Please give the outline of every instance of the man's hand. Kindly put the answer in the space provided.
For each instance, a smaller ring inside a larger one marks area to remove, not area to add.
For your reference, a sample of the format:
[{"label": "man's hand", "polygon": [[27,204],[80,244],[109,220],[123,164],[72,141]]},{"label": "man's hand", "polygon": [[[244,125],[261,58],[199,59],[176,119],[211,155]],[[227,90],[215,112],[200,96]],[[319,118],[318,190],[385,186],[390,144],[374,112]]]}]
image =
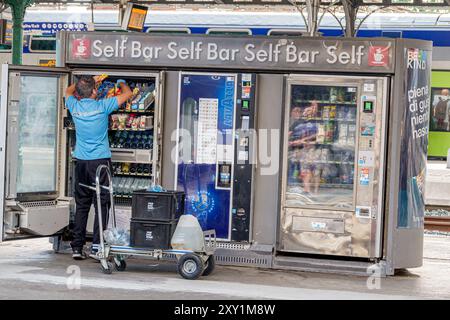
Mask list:
[{"label": "man's hand", "polygon": [[71,96],[73,96],[75,92],[75,88],[76,84],[75,83],[71,85],[66,89],[65,96],[66,99]]},{"label": "man's hand", "polygon": [[125,80],[121,79],[118,79],[116,83],[121,89],[121,94],[117,96],[116,97],[118,101],[118,105],[121,106],[121,105],[132,97],[132,92],[128,85],[126,84]]}]

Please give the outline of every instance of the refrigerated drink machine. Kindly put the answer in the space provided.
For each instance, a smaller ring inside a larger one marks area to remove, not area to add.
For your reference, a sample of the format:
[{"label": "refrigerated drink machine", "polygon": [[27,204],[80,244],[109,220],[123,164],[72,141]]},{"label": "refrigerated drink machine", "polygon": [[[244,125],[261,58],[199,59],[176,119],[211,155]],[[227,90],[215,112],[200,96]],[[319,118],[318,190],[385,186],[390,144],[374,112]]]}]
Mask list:
[{"label": "refrigerated drink machine", "polygon": [[186,191],[185,213],[196,215],[204,229],[215,228],[219,240],[218,263],[323,271],[366,273],[374,267],[383,275],[393,275],[396,269],[421,266],[423,253],[424,182],[428,139],[430,86],[431,42],[402,39],[366,38],[314,38],[283,36],[160,35],[126,32],[60,32],[57,43],[58,69],[4,66],[2,89],[0,116],[0,176],[5,177],[0,189],[1,239],[8,240],[38,235],[45,236],[66,234],[73,209],[73,165],[76,160],[71,157],[75,136],[70,117],[63,107],[63,89],[81,75],[110,75],[100,91],[106,96],[114,94],[114,82],[121,77],[130,83],[136,94],[133,100],[111,115],[109,135],[113,163],[115,198],[122,211],[130,213],[130,192],[157,183],[168,189]]},{"label": "refrigerated drink machine", "polygon": [[181,73],[179,85],[179,108],[178,141],[177,146],[179,159],[178,163],[175,187],[186,193],[185,213],[195,215],[204,229],[215,229],[217,237],[222,240],[249,241],[251,210],[251,183],[253,174],[251,140],[254,127],[254,99],[256,76],[252,74],[233,74]]}]

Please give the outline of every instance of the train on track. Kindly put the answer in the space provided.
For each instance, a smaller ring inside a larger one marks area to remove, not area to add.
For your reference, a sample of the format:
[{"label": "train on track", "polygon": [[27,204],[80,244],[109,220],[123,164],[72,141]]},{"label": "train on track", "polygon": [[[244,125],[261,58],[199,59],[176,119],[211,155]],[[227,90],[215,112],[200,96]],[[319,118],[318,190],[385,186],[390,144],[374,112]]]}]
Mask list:
[{"label": "train on track", "polygon": [[[450,148],[450,14],[390,13],[374,13],[365,19],[360,26],[357,37],[394,37],[413,38],[433,41],[432,109],[431,115],[436,121],[435,112],[438,102],[448,96],[447,116],[439,123],[431,121],[430,132],[429,155],[441,159],[446,157],[446,150]],[[183,10],[170,11],[150,10],[147,16],[144,31],[150,33],[181,34],[205,34],[252,35],[282,35],[303,36],[306,30],[303,18],[298,12],[244,12],[224,11],[220,12]],[[83,31],[93,28],[98,31],[112,31],[120,29],[119,16],[118,11],[108,10],[99,10],[92,13],[87,10],[41,10],[29,9],[25,17],[24,28],[23,63],[29,65],[53,66],[55,62],[56,46],[56,33],[61,30]],[[319,30],[323,36],[343,36],[342,27],[345,23],[343,15],[334,16],[326,14],[321,18]],[[427,230],[450,232],[450,217],[426,217],[425,222]],[[0,63],[11,62],[11,29],[6,36],[6,43],[0,46]],[[12,16],[7,12],[3,12],[0,18],[10,20]],[[365,15],[359,15],[358,23],[363,20]],[[429,200],[430,208],[433,209],[433,201]]]},{"label": "train on track", "polygon": [[[305,31],[305,23],[301,15],[297,12],[253,12],[176,10],[172,11],[155,10],[148,13],[145,25],[145,32],[154,33],[174,33],[248,35],[296,35],[301,36]],[[24,25],[24,62],[28,64],[39,64],[39,60],[48,59],[54,56],[56,45],[56,32],[60,30],[87,30],[89,24],[93,24],[96,30],[114,30],[119,29],[119,20],[118,11],[108,10],[98,10],[92,15],[90,11],[84,10],[35,10],[29,9],[26,14]],[[357,35],[361,37],[394,37],[413,38],[433,41],[435,49],[433,53],[434,67],[438,69],[450,68],[446,60],[450,51],[450,14],[388,13],[374,13],[363,21]],[[328,13],[321,17],[319,31],[325,36],[343,36],[342,26],[345,22],[343,15],[333,16]],[[11,51],[7,44],[0,48],[0,57],[4,60]],[[2,13],[3,18],[10,19],[9,13]],[[358,23],[364,19],[364,14],[358,17]]]}]

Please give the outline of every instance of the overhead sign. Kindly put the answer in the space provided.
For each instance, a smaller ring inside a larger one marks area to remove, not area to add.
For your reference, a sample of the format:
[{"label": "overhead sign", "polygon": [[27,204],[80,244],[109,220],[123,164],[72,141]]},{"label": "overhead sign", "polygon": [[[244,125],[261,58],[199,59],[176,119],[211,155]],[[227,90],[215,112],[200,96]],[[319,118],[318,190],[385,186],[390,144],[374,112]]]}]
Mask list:
[{"label": "overhead sign", "polygon": [[161,35],[118,33],[110,34],[92,32],[88,33],[68,33],[67,37],[68,45],[66,52],[67,63],[74,64],[134,65],[141,67],[145,65],[152,67],[202,67],[237,69],[277,70],[306,70],[323,71],[328,70],[349,72],[359,71],[380,73],[393,72],[394,64],[395,40],[376,40],[329,38],[301,38],[244,36],[240,37],[183,35],[169,37]]},{"label": "overhead sign", "polygon": [[11,45],[12,43],[12,23],[10,20],[4,19],[0,19],[0,44],[6,44]]},{"label": "overhead sign", "polygon": [[137,31],[143,32],[144,25],[148,9],[148,7],[132,3],[128,3],[122,24],[122,29],[126,30]]},{"label": "overhead sign", "polygon": [[80,22],[25,22],[23,25],[24,35],[55,35],[59,31],[65,30],[70,31],[87,31],[87,24]]}]

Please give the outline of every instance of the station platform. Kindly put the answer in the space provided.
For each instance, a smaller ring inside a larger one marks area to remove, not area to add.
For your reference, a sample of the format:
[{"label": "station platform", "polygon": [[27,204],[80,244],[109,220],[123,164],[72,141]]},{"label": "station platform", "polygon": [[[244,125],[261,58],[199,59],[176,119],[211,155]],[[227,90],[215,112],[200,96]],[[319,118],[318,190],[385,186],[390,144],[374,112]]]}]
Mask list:
[{"label": "station platform", "polygon": [[[115,272],[111,275],[106,275],[101,272],[99,264],[92,260],[74,261],[69,254],[54,254],[47,238],[0,243],[0,299],[164,299],[198,300],[231,299],[450,299],[450,236],[435,236],[425,235],[424,262],[422,267],[399,272],[393,277],[382,278],[277,270],[271,270],[248,267],[238,267],[218,266],[212,275],[193,281],[181,279],[175,269],[175,264],[133,259],[129,261],[127,270],[121,273]],[[78,276],[80,280],[80,286],[73,288]]]},{"label": "station platform", "polygon": [[427,166],[427,170],[425,192],[425,204],[428,206],[432,206],[441,207],[450,206],[450,169],[447,168],[447,163],[443,161],[428,161]]}]

